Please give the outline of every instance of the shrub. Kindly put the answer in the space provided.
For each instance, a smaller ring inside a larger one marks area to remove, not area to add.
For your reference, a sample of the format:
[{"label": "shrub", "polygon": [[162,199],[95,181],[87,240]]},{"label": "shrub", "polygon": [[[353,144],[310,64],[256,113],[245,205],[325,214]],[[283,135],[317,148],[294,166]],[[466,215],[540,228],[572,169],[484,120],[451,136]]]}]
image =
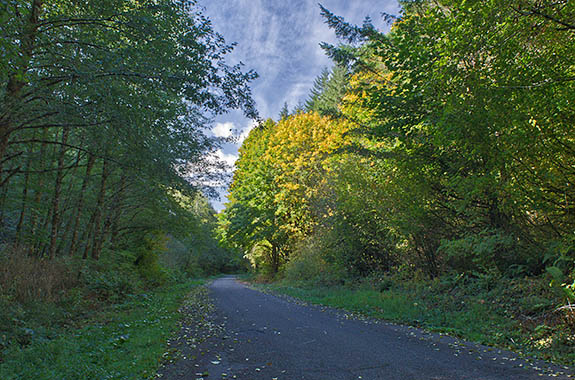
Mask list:
[{"label": "shrub", "polygon": [[347,276],[343,267],[338,266],[337,264],[328,262],[325,257],[325,253],[324,240],[317,236],[313,236],[300,242],[290,261],[285,266],[285,278],[288,282],[304,284],[331,285],[342,283]]},{"label": "shrub", "polygon": [[529,261],[525,252],[522,250],[517,241],[513,236],[497,230],[485,230],[477,234],[471,234],[458,239],[442,241],[439,251],[445,255],[448,265],[452,268],[456,270],[470,273],[474,272],[489,273],[495,270],[502,274],[513,275],[521,275],[529,269],[525,266]]},{"label": "shrub", "polygon": [[166,245],[169,239],[165,234],[151,233],[144,237],[142,244],[136,251],[137,257],[134,263],[141,277],[148,285],[157,286],[164,284],[169,278],[168,270],[160,265],[159,255],[167,250]]},{"label": "shrub", "polygon": [[0,255],[0,294],[11,297],[20,302],[37,301],[57,301],[65,290],[77,285],[77,266],[75,261],[65,258],[50,260],[29,255],[29,251],[24,247],[7,247]]},{"label": "shrub", "polygon": [[82,270],[81,278],[82,284],[90,293],[95,294],[100,300],[110,300],[117,301],[134,292],[139,288],[143,287],[143,283],[134,264],[137,258],[137,254],[130,251],[117,251],[105,250],[98,262],[86,262]]},{"label": "shrub", "polygon": [[168,280],[169,276],[168,271],[160,265],[157,253],[153,251],[147,250],[141,250],[139,254],[138,258],[136,262],[139,273],[143,280],[150,285],[154,286],[158,286],[164,284]]}]

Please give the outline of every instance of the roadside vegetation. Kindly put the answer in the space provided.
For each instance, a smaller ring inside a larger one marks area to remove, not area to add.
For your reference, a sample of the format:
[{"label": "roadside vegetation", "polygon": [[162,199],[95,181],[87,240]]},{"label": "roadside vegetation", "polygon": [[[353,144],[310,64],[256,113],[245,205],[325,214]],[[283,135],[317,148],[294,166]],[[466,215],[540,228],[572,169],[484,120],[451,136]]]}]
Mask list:
[{"label": "roadside vegetation", "polygon": [[241,258],[215,246],[195,246],[195,251],[172,237],[154,235],[145,239],[147,245],[135,251],[105,251],[98,261],[69,258],[50,260],[24,256],[18,253],[4,254],[0,260],[2,293],[0,299],[0,378],[5,379],[141,379],[154,377],[167,348],[166,343],[177,326],[176,322],[182,317],[178,312],[186,295],[195,287],[206,282],[198,279],[222,272],[243,270]]},{"label": "roadside vegetation", "polygon": [[63,379],[141,379],[154,378],[167,350],[166,344],[175,332],[178,320],[183,317],[177,312],[185,297],[193,287],[201,285],[204,281],[194,280],[166,285],[138,293],[125,295],[114,303],[85,302],[81,305],[68,299],[58,303],[38,304],[2,312],[2,319],[10,318],[18,322],[13,330],[2,332],[8,341],[3,351],[0,372],[2,379],[36,379],[40,380]]},{"label": "roadside vegetation", "polygon": [[356,27],[322,7],[324,19],[341,40],[337,46],[322,45],[335,64],[318,78],[306,103],[291,111],[286,106],[277,120],[267,120],[253,130],[243,144],[231,188],[230,201],[220,220],[228,244],[244,251],[260,281],[277,281],[273,287],[301,298],[393,320],[420,325],[569,364],[575,364],[575,234],[575,170],[575,129],[574,30],[575,6],[572,2],[484,1],[401,1],[401,15],[385,15],[392,30],[386,33],[375,29],[369,21]]},{"label": "roadside vegetation", "polygon": [[565,320],[561,312],[553,312],[555,305],[563,298],[550,288],[547,281],[538,278],[496,279],[455,276],[442,276],[433,280],[405,278],[405,274],[385,277],[368,277],[357,282],[344,285],[282,280],[269,284],[257,283],[257,287],[265,290],[288,295],[310,303],[324,305],[345,310],[361,316],[382,319],[438,332],[495,347],[509,349],[527,357],[535,357],[566,365],[573,365],[575,358],[573,348],[573,319]]},{"label": "roadside vegetation", "polygon": [[215,30],[194,1],[10,0],[0,4],[0,379],[139,379],[154,376],[170,332],[175,328],[178,308],[195,279],[244,268],[240,251],[220,245],[217,228],[217,216],[206,197],[212,187],[221,185],[228,168],[214,156],[224,140],[210,135],[214,117],[231,109],[242,110],[246,116],[256,117],[249,86],[256,74],[225,62],[232,47]]}]

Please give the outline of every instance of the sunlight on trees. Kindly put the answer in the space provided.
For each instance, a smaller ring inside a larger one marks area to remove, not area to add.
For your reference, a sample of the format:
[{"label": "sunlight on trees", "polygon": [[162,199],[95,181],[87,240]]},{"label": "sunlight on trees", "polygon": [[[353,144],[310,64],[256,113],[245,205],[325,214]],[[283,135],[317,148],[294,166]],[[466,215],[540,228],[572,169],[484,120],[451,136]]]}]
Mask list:
[{"label": "sunlight on trees", "polygon": [[[566,275],[573,277],[574,181],[574,96],[573,63],[575,46],[570,22],[575,10],[567,1],[547,4],[524,1],[513,5],[503,1],[489,3],[405,1],[400,17],[387,17],[393,22],[391,33],[382,34],[369,24],[354,27],[322,7],[325,20],[343,42],[337,46],[322,45],[337,65],[334,72],[324,71],[316,81],[305,110],[275,122],[269,121],[253,135],[265,133],[265,142],[257,142],[257,165],[266,165],[266,211],[242,221],[266,220],[274,231],[284,231],[281,247],[284,262],[296,259],[304,244],[319,238],[324,262],[355,276],[407,268],[433,277],[453,271],[475,275],[523,276],[544,274],[546,267],[557,267]],[[239,164],[232,188],[232,199],[226,213],[231,231],[238,225],[233,213],[255,198],[242,196],[244,184],[262,181],[261,171]],[[243,244],[247,247],[271,236],[263,230],[261,235],[244,237]],[[240,162],[252,154],[256,146],[246,142]]]}]

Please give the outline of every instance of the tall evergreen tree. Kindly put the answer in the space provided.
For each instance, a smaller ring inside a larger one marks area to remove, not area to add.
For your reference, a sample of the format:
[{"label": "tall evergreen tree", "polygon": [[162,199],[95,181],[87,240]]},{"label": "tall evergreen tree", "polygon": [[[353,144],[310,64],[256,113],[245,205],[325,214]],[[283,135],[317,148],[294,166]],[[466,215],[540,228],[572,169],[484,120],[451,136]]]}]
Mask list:
[{"label": "tall evergreen tree", "polygon": [[336,65],[330,69],[324,69],[320,75],[315,80],[308,99],[305,104],[305,111],[310,111],[317,112],[323,116],[336,116],[340,114],[339,107],[346,91],[348,81],[347,77],[348,71],[344,66]]}]

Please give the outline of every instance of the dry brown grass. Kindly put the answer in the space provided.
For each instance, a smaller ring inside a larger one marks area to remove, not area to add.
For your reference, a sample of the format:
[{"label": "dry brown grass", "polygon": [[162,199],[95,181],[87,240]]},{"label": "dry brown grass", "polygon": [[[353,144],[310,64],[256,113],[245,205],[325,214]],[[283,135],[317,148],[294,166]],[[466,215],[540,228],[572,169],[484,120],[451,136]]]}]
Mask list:
[{"label": "dry brown grass", "polygon": [[57,301],[60,297],[65,289],[73,287],[77,282],[77,278],[71,264],[62,259],[50,260],[46,258],[40,258],[29,255],[29,250],[25,247],[6,247],[0,253],[0,294],[12,297],[16,300],[21,302],[34,301]]}]

